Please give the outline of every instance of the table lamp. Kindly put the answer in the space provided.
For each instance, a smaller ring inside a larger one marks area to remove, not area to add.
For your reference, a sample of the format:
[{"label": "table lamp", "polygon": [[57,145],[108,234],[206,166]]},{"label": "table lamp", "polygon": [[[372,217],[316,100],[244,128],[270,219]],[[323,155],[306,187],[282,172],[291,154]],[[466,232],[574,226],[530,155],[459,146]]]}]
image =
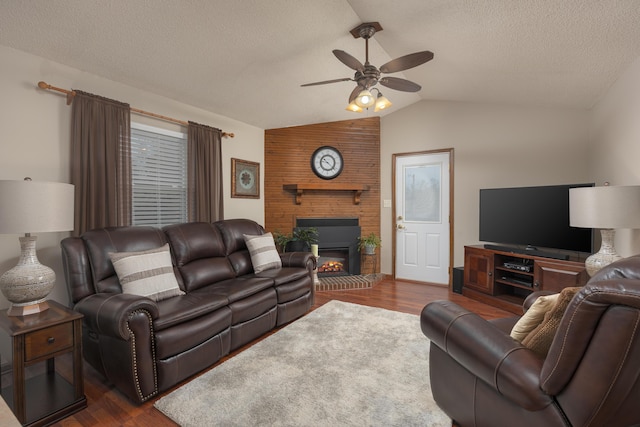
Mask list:
[{"label": "table lamp", "polygon": [[573,188],[569,189],[570,219],[570,225],[574,227],[593,228],[600,228],[602,239],[600,250],[586,259],[585,263],[588,274],[592,276],[603,267],[617,260],[622,258],[616,251],[614,244],[615,228],[640,228],[640,186],[606,186]]},{"label": "table lamp", "polygon": [[0,289],[11,305],[7,313],[10,316],[22,316],[37,313],[48,309],[46,298],[55,284],[55,272],[50,268],[39,263],[36,252],[36,236],[31,236],[31,232],[59,232],[72,230],[74,226],[74,186],[70,184],[51,182],[37,182],[26,178],[22,181],[0,180],[0,234],[25,234],[20,239],[21,252],[18,264],[0,277]]}]

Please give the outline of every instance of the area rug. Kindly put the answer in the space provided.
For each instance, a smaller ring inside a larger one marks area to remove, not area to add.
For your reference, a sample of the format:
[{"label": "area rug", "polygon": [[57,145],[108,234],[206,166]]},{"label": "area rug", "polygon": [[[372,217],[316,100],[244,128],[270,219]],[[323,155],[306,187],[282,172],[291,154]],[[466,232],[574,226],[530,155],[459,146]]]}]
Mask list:
[{"label": "area rug", "polygon": [[348,290],[355,289],[364,289],[372,287],[382,279],[383,275],[379,274],[369,274],[365,275],[349,275],[345,276],[323,277],[318,278],[320,283],[315,285],[315,291],[321,291]]},{"label": "area rug", "polygon": [[451,426],[451,421],[435,404],[430,391],[428,370],[429,340],[422,334],[418,316],[337,301],[331,301],[157,401],[154,406],[181,426],[427,426]]}]

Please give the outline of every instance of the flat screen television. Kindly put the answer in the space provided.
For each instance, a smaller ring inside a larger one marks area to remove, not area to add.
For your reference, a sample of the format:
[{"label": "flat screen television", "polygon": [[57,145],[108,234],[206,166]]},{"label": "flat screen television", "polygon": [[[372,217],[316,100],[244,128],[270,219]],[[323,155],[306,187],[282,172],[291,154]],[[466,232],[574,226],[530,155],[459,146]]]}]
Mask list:
[{"label": "flat screen television", "polygon": [[514,245],[518,249],[531,251],[552,249],[564,251],[592,252],[593,244],[593,229],[572,227],[569,224],[569,188],[594,186],[593,183],[581,184],[504,188],[480,189],[479,241],[508,245]]}]

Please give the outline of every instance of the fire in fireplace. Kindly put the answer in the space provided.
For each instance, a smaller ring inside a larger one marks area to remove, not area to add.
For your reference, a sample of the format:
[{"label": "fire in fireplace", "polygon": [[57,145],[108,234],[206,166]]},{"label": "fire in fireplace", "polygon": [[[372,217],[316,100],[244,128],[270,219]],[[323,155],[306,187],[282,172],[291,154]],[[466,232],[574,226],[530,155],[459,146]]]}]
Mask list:
[{"label": "fire in fireplace", "polygon": [[331,249],[329,250],[319,250],[318,270],[318,274],[327,276],[331,275],[332,276],[349,275],[348,254],[348,250],[335,250]]},{"label": "fire in fireplace", "polygon": [[339,275],[355,275],[360,274],[360,258],[358,250],[358,238],[361,232],[358,218],[298,218],[296,221],[296,227],[316,227],[318,230],[318,245],[319,249],[318,272],[318,276]]}]

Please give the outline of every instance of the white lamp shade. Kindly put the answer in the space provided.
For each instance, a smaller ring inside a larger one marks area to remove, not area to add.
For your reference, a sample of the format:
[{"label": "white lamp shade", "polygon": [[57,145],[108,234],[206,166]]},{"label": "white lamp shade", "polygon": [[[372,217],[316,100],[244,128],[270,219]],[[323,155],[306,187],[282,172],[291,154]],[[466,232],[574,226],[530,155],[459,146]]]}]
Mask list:
[{"label": "white lamp shade", "polygon": [[384,109],[389,108],[392,104],[389,100],[380,93],[379,94],[375,103],[375,107],[374,112],[377,112]]},{"label": "white lamp shade", "polygon": [[640,228],[640,186],[600,186],[598,187],[587,187],[573,188],[569,189],[570,209],[570,225],[574,227],[607,229],[630,228]]},{"label": "white lamp shade", "polygon": [[66,183],[30,181],[0,180],[0,234],[16,234],[46,232],[56,232],[74,230],[74,186]]},{"label": "white lamp shade", "polygon": [[359,113],[363,112],[363,109],[356,104],[355,101],[352,101],[346,108],[347,111],[350,111]]},{"label": "white lamp shade", "polygon": [[355,102],[359,107],[363,108],[367,108],[373,106],[375,102],[375,99],[369,90],[365,89],[364,90],[360,92],[357,96],[355,100]]}]

